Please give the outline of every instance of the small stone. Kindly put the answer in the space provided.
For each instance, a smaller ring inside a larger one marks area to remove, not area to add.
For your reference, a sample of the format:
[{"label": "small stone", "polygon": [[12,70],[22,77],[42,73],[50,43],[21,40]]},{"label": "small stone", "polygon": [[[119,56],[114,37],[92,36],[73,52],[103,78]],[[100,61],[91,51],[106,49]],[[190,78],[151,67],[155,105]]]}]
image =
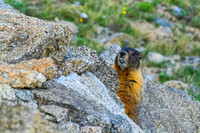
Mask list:
[{"label": "small stone", "polygon": [[166,73],[168,76],[172,76],[173,74],[173,67],[169,66],[170,67],[167,67]]},{"label": "small stone", "polygon": [[166,59],[166,57],[156,52],[149,52],[147,56],[148,60],[151,62],[160,63],[165,61]]}]

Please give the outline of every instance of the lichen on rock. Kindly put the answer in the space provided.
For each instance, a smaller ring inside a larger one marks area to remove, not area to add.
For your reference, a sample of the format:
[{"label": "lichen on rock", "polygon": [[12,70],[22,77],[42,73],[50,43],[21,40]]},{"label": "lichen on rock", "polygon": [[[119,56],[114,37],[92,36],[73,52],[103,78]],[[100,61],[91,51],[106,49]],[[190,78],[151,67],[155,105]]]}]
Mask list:
[{"label": "lichen on rock", "polygon": [[70,41],[71,37],[71,30],[66,26],[61,25],[44,21],[36,18],[27,16],[17,12],[13,10],[6,10],[1,8],[0,11],[0,22],[1,20],[0,27],[0,60],[2,60],[9,63],[17,63],[21,61],[40,58],[49,56],[53,59],[55,63],[59,65],[62,61],[64,58],[64,53]]}]

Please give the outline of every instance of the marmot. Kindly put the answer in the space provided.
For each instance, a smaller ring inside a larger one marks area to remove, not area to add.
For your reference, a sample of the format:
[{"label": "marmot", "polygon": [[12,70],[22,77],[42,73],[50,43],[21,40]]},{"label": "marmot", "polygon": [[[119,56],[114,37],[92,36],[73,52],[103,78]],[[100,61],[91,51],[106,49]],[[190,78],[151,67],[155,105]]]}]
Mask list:
[{"label": "marmot", "polygon": [[142,94],[143,78],[141,70],[142,58],[143,57],[141,53],[134,49],[129,47],[123,47],[117,55],[115,59],[115,63],[112,67],[117,71],[118,77],[120,84],[118,95],[123,103],[125,104],[125,112],[129,117],[130,118],[136,122],[137,120],[136,121],[139,106],[142,101]]}]

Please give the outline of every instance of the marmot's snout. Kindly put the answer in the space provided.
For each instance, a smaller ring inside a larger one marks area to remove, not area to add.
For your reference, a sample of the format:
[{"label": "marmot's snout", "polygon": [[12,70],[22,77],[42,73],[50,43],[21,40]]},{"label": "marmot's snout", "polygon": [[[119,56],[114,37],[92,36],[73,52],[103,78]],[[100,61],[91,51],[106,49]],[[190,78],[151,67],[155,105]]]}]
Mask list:
[{"label": "marmot's snout", "polygon": [[126,51],[122,50],[118,53],[117,58],[117,64],[121,69],[122,70],[126,69],[128,66],[128,60],[127,62],[128,57],[128,53]]}]

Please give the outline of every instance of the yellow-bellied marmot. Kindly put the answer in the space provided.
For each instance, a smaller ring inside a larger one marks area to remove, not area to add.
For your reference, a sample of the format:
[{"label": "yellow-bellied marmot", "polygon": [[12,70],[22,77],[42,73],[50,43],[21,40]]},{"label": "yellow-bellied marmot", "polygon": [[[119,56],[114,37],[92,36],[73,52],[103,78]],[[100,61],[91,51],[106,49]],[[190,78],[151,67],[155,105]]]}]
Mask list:
[{"label": "yellow-bellied marmot", "polygon": [[123,103],[125,104],[125,112],[132,120],[136,121],[136,117],[138,112],[138,106],[142,101],[142,93],[143,79],[141,69],[141,64],[142,54],[136,50],[132,48],[128,47],[123,47],[117,55],[115,59],[115,63],[112,67],[117,71],[118,77],[120,84],[118,95]]}]

